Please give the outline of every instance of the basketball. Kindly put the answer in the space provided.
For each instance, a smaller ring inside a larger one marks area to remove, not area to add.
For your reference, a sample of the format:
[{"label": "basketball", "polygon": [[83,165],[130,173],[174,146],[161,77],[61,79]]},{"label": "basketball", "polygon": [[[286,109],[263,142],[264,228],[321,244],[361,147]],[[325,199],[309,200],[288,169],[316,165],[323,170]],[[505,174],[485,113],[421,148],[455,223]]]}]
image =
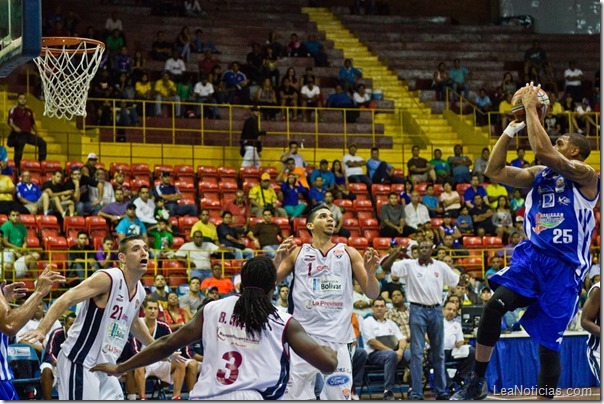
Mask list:
[{"label": "basketball", "polygon": [[[524,87],[516,91],[512,99],[512,112],[515,117],[517,121],[525,121],[525,109],[522,103],[522,96],[526,88]],[[538,97],[541,104],[537,106],[537,110],[539,118],[542,121],[547,113],[550,103],[549,98],[547,94],[541,87],[538,91]]]}]

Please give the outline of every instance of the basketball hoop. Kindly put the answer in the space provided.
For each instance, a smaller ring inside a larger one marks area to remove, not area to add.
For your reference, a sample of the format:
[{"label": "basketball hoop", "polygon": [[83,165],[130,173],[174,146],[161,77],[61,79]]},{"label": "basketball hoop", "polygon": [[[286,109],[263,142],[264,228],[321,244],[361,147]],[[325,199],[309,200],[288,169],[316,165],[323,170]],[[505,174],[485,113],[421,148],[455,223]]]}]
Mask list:
[{"label": "basketball hoop", "polygon": [[103,43],[92,39],[73,37],[43,37],[42,42],[42,48],[40,56],[34,59],[39,71],[42,82],[45,101],[44,115],[49,117],[64,118],[70,120],[75,116],[86,116],[86,102],[91,80],[95,75],[99,66],[105,47]]}]

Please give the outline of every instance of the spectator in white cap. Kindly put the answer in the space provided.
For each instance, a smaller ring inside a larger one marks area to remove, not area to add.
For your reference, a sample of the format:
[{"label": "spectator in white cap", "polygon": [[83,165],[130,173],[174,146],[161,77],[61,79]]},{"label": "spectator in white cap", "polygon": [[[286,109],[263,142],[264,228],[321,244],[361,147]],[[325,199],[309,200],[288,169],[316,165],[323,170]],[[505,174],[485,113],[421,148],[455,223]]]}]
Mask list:
[{"label": "spectator in white cap", "polygon": [[92,152],[88,154],[86,163],[81,167],[81,175],[84,176],[88,176],[95,179],[96,165],[98,161],[98,156],[94,153]]}]

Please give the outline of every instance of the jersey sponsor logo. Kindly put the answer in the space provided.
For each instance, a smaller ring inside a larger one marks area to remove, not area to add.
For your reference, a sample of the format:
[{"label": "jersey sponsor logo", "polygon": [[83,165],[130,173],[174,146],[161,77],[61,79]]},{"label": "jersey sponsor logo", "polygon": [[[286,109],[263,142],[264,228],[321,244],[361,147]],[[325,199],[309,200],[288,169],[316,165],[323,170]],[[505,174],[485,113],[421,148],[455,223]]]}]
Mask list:
[{"label": "jersey sponsor logo", "polygon": [[538,213],[535,217],[535,225],[532,230],[537,234],[544,230],[550,230],[555,228],[559,226],[564,220],[564,213]]},{"label": "jersey sponsor logo", "polygon": [[542,207],[545,208],[550,208],[555,206],[555,197],[553,193],[550,193],[542,195]]},{"label": "jersey sponsor logo", "polygon": [[259,338],[252,335],[248,335],[244,329],[237,327],[217,327],[217,338],[222,341],[226,342],[228,344],[238,347],[242,347],[252,349],[258,349],[260,345],[260,341]]},{"label": "jersey sponsor logo", "polygon": [[348,389],[343,389],[342,391],[342,395],[344,399],[345,400],[349,400],[350,398],[350,390]]},{"label": "jersey sponsor logo", "polygon": [[317,293],[321,293],[342,292],[342,285],[339,280],[339,279],[331,277],[323,277],[319,278],[312,278],[312,288],[313,292]]},{"label": "jersey sponsor logo", "polygon": [[326,379],[326,383],[330,386],[336,386],[346,384],[350,380],[348,376],[344,375],[333,375],[335,376],[331,376]]},{"label": "jersey sponsor logo", "polygon": [[303,260],[306,262],[312,262],[316,260],[316,257],[313,255],[309,255],[305,256]]},{"label": "jersey sponsor logo", "polygon": [[554,190],[550,187],[546,187],[538,186],[537,190],[539,194],[550,193],[554,192]]},{"label": "jersey sponsor logo", "polygon": [[565,181],[563,177],[559,177],[556,181],[555,188],[555,192],[557,193],[564,192],[565,188]]},{"label": "jersey sponsor logo", "polygon": [[435,277],[438,278],[440,274],[439,272],[435,271],[433,272]]},{"label": "jersey sponsor logo", "polygon": [[108,330],[108,334],[107,334],[110,339],[117,340],[125,340],[127,337],[127,332],[124,332],[124,331],[117,322],[113,322],[109,328]]},{"label": "jersey sponsor logo", "polygon": [[345,304],[341,301],[330,300],[316,299],[309,299],[305,305],[306,309],[310,309],[317,308],[321,310],[342,310]]},{"label": "jersey sponsor logo", "polygon": [[105,353],[110,353],[121,354],[122,350],[121,348],[112,344],[108,343],[102,347],[102,352]]},{"label": "jersey sponsor logo", "polygon": [[118,295],[116,298],[116,299],[118,302],[122,302],[124,301],[124,297],[122,295]]},{"label": "jersey sponsor logo", "polygon": [[344,250],[338,249],[339,250],[335,250],[334,253],[333,253],[336,258],[340,259],[343,255],[345,252]]},{"label": "jersey sponsor logo", "polygon": [[560,204],[566,206],[570,205],[571,201],[570,198],[569,198],[565,196],[562,196],[558,197],[558,204]]}]

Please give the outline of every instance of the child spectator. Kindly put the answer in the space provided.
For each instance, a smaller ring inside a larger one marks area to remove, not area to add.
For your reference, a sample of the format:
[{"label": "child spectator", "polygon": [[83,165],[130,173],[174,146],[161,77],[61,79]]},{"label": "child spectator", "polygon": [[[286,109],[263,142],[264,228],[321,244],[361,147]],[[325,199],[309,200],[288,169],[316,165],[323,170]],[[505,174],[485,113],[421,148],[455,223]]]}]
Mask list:
[{"label": "child spectator", "polygon": [[460,231],[464,234],[473,234],[474,232],[473,222],[472,218],[469,214],[469,210],[466,205],[462,205],[459,216],[457,217],[456,224]]}]

